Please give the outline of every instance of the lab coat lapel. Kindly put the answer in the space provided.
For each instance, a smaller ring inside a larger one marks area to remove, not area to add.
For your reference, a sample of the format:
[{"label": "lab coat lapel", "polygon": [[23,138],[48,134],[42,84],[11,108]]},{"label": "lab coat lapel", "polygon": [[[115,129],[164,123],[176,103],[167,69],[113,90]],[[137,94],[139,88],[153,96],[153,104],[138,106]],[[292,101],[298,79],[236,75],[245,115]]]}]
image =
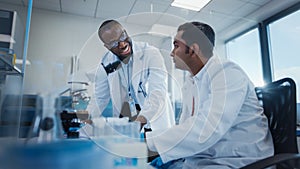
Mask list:
[{"label": "lab coat lapel", "polygon": [[[143,61],[143,49],[142,51],[139,47],[138,49],[134,48],[133,49],[134,53],[133,54],[133,59],[132,76],[132,83],[135,93],[136,97],[138,91],[139,83],[142,79],[140,78],[142,77],[141,75],[144,70],[143,71],[144,66]],[[136,47],[135,45],[134,47]]]},{"label": "lab coat lapel", "polygon": [[121,86],[120,86],[121,84],[120,79],[118,73],[118,71],[116,71],[112,73],[108,76],[108,81],[110,84],[109,83],[110,89],[110,94],[112,97],[112,103],[115,104],[114,106],[120,109],[121,109],[122,105],[123,104],[121,100],[121,96],[120,96],[122,92],[121,91]]}]

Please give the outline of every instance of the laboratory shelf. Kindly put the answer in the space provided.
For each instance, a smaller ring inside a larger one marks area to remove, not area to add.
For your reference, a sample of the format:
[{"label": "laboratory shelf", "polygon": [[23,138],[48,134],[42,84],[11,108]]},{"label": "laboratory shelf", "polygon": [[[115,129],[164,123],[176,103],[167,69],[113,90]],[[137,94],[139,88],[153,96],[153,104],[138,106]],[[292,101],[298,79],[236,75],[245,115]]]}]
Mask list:
[{"label": "laboratory shelf", "polygon": [[16,56],[13,50],[12,49],[4,48],[0,48],[0,73],[6,75],[20,75],[22,76],[21,70],[17,67],[15,65]]}]

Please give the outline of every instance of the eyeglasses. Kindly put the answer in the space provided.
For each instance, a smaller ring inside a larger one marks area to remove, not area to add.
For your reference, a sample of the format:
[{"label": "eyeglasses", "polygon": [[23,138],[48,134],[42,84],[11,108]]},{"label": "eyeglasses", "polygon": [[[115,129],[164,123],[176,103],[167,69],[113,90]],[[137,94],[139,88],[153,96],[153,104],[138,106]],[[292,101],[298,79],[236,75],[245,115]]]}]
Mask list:
[{"label": "eyeglasses", "polygon": [[119,43],[120,42],[124,42],[128,37],[128,36],[125,30],[124,30],[120,36],[118,40],[115,40],[107,44],[104,45],[109,49],[115,48],[118,47]]}]

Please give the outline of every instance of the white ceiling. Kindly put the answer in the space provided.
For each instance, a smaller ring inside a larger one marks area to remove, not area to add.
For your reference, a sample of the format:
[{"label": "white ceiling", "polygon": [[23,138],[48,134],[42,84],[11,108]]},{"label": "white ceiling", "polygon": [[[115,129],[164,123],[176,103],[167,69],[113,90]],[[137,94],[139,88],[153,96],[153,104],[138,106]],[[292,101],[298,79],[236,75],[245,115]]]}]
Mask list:
[{"label": "white ceiling", "polygon": [[[174,15],[189,21],[192,20],[197,20],[205,22],[211,25],[215,30],[221,39],[226,39],[232,37],[238,32],[247,29],[252,26],[274,14],[300,1],[298,0],[213,0],[206,6],[198,12],[183,9],[171,6],[172,0],[33,0],[33,7],[45,10],[49,10],[64,13],[90,17],[107,19],[125,17],[131,16],[138,13],[159,13],[156,18],[151,20],[147,18],[143,19],[130,19],[130,22],[150,26],[156,23],[168,23],[168,25],[172,25],[172,20],[165,15]],[[28,4],[28,0],[0,0],[0,2],[8,3],[16,5],[26,6]]]}]

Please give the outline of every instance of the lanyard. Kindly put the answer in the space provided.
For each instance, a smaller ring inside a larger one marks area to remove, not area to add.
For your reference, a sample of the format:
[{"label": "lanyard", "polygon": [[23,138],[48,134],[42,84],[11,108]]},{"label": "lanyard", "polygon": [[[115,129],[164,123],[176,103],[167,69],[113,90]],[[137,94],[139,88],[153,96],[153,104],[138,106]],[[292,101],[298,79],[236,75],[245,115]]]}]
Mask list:
[{"label": "lanyard", "polygon": [[[127,65],[126,65],[122,63],[122,68],[123,76],[125,80],[125,81],[127,84],[128,95],[129,99],[134,99],[136,102],[136,99],[134,97],[134,93],[132,93],[133,91],[130,78],[131,78],[132,70],[131,71],[132,65],[132,60],[130,59]],[[124,68],[125,66],[127,70],[125,74],[125,72]]]},{"label": "lanyard", "polygon": [[[130,59],[127,65],[123,64],[122,66],[122,70],[125,82],[127,83],[128,93],[128,102],[130,110],[131,115],[132,117],[137,115],[137,111],[136,106],[137,102],[135,96],[131,82],[131,76],[130,76],[132,73],[132,63]],[[128,68],[127,69],[127,80],[126,78],[126,74],[124,70],[124,67]],[[125,87],[126,89],[126,86]]]}]

